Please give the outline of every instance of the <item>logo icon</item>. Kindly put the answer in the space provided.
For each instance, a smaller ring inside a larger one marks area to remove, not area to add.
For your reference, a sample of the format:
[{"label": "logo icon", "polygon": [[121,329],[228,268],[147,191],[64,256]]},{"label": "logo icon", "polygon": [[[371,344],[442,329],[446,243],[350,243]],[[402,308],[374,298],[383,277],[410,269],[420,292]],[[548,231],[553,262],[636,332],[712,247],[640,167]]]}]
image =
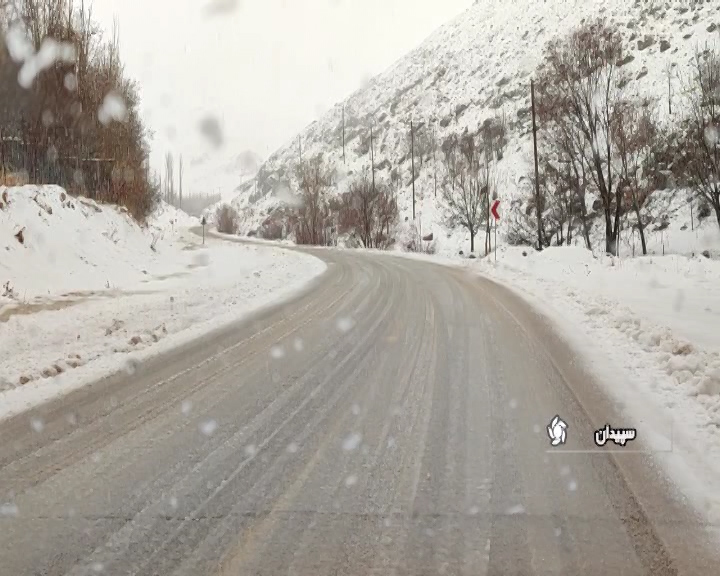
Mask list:
[{"label": "logo icon", "polygon": [[550,424],[547,428],[548,435],[551,440],[551,445],[556,446],[565,444],[566,440],[566,436],[567,424],[557,414],[552,420]]}]

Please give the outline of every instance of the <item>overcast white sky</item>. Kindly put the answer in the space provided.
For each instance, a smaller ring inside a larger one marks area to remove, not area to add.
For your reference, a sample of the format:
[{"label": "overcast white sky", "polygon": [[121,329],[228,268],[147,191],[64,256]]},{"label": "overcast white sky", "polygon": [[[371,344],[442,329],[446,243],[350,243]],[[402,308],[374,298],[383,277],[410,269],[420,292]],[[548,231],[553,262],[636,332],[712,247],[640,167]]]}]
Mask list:
[{"label": "overcast white sky", "polygon": [[[473,0],[93,0],[93,16],[109,32],[115,16],[119,22],[121,50],[128,74],[139,82],[143,100],[142,111],[147,124],[154,132],[152,166],[160,169],[165,151],[184,154],[186,179],[197,192],[214,192],[234,181],[217,173],[217,168],[243,150],[250,149],[266,157],[324,111],[350,94],[368,77],[383,71],[428,36],[432,31],[471,5]],[[211,115],[221,122],[225,142],[221,150],[215,152],[197,130],[200,119]],[[211,160],[191,166],[191,161],[208,153]],[[208,6],[229,8],[224,12],[208,13]]]}]

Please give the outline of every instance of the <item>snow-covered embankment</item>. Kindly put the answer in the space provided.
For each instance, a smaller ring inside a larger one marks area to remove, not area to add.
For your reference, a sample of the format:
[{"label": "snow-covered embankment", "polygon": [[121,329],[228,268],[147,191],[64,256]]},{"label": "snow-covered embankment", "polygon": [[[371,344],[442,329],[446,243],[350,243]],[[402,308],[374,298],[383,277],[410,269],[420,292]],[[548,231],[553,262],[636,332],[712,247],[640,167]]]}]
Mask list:
[{"label": "snow-covered embankment", "polygon": [[264,246],[248,246],[208,240],[203,247],[201,239],[186,229],[198,221],[163,203],[141,228],[123,209],[68,196],[62,188],[28,186],[16,188],[0,188],[0,349],[3,356],[0,366],[0,418],[18,412],[123,368],[131,370],[134,363],[239,319],[254,309],[288,296],[325,270],[325,265],[313,257]]}]

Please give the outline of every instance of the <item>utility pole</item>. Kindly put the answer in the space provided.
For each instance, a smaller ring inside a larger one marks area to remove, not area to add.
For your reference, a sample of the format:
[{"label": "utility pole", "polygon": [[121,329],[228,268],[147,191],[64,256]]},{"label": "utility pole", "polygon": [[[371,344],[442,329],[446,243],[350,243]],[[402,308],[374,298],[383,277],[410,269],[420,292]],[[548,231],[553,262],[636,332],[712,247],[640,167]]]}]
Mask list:
[{"label": "utility pole", "polygon": [[437,196],[437,172],[436,157],[437,139],[437,135],[436,126],[433,122],[433,135],[432,139],[433,153],[433,158],[434,180],[434,193],[435,199]]},{"label": "utility pole", "polygon": [[372,187],[373,195],[375,192],[375,180],[374,157],[374,149],[373,132],[373,128],[371,124],[370,131],[370,143],[371,161],[372,183]]},{"label": "utility pole", "polygon": [[415,209],[416,205],[415,192],[415,184],[414,161],[414,133],[413,122],[411,119],[411,152],[412,182],[412,188],[413,202],[412,206],[413,210],[413,221],[415,221]]},{"label": "utility pole", "polygon": [[691,195],[689,202],[690,206],[691,231],[694,231],[694,224],[693,205],[693,199]]},{"label": "utility pole", "polygon": [[534,91],[534,81],[531,79],[531,96],[532,118],[533,139],[534,157],[535,191],[535,198],[537,218],[538,250],[542,250],[542,211],[540,201],[539,174],[538,162],[537,141],[536,113]]},{"label": "utility pole", "polygon": [[346,162],[345,149],[345,108],[343,104],[342,113],[342,146],[343,160],[344,164]]},{"label": "utility pole", "polygon": [[179,208],[182,209],[183,191],[183,158],[181,153],[179,159]]}]

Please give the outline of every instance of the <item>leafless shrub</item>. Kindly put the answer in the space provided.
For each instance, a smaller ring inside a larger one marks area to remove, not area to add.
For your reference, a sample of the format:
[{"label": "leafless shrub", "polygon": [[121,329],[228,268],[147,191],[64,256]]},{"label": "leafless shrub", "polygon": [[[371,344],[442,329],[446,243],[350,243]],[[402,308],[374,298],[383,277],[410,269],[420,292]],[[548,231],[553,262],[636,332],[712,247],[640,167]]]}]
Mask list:
[{"label": "leafless shrub", "polygon": [[347,191],[341,197],[337,204],[339,229],[343,233],[349,233],[360,239],[363,246],[367,248],[384,248],[389,247],[391,226],[396,223],[398,214],[397,204],[391,190],[383,183],[373,183],[366,169],[361,175],[351,182]]}]

